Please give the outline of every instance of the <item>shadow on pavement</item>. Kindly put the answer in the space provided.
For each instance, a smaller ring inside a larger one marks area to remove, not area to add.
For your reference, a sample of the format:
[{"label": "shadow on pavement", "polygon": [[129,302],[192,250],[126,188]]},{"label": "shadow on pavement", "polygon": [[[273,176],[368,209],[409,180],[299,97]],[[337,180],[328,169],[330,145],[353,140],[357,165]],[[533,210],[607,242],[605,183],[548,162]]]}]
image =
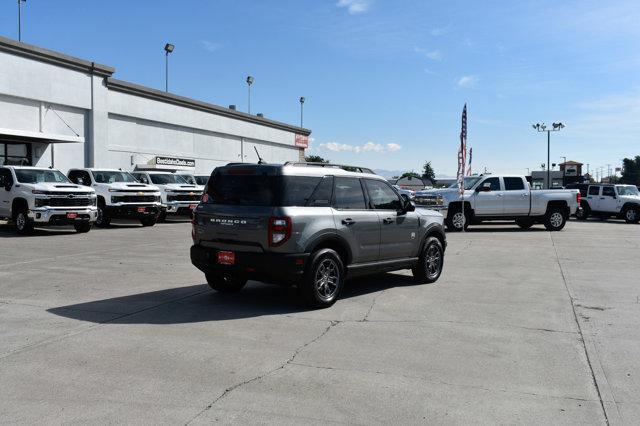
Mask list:
[{"label": "shadow on pavement", "polygon": [[35,228],[31,234],[27,235],[21,235],[17,233],[13,224],[0,224],[0,238],[26,238],[43,236],[60,235],[76,234],[77,233],[73,227],[67,226],[63,227],[43,228]]},{"label": "shadow on pavement", "polygon": [[[129,295],[48,309],[47,311],[59,316],[85,321],[99,323],[105,322],[119,324],[175,324],[216,321],[258,317],[268,315],[290,314],[309,310],[298,297],[296,288],[271,285],[250,281],[240,293],[230,295],[214,292],[206,285],[196,285]],[[346,299],[380,291],[390,288],[410,285],[414,284],[411,276],[395,274],[385,274],[364,278],[359,278],[348,281],[339,299]]]}]

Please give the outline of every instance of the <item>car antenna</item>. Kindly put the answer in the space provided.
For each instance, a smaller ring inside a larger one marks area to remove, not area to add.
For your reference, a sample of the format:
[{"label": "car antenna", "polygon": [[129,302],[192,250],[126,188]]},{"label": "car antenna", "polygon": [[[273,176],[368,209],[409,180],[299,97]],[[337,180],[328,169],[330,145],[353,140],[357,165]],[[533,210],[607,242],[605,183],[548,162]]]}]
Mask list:
[{"label": "car antenna", "polygon": [[263,164],[265,163],[261,157],[258,151],[256,146],[254,146],[254,149],[257,155],[258,159],[259,159],[258,164]]}]

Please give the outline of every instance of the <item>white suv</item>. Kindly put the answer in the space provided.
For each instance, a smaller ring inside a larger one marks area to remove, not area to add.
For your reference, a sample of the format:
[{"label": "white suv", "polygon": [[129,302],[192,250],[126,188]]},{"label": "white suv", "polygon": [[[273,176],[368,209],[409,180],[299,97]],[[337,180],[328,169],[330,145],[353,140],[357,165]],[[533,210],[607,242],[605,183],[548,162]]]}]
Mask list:
[{"label": "white suv", "polygon": [[190,215],[200,201],[201,193],[196,185],[189,184],[181,177],[173,173],[168,172],[150,171],[134,171],[132,174],[139,182],[156,186],[160,189],[161,195],[161,200],[163,207],[163,211],[159,218],[160,221],[164,220],[168,214],[175,215]]},{"label": "white suv", "polygon": [[153,226],[157,220],[162,211],[161,197],[159,188],[155,186],[139,183],[129,172],[113,169],[81,168],[83,169],[72,169],[68,172],[68,176],[71,181],[78,184],[90,186],[96,191],[98,202],[98,216],[95,224],[100,227],[108,227],[112,218],[122,218],[139,220],[143,226]]},{"label": "white suv", "polygon": [[92,188],[71,183],[67,177],[59,171],[54,169],[18,166],[5,166],[0,168],[0,217],[6,218],[14,222],[19,234],[29,234],[35,226],[73,225],[77,232],[84,233],[90,230],[97,217],[97,200],[95,192]]},{"label": "white suv", "polygon": [[571,188],[579,189],[582,195],[581,210],[576,213],[576,217],[580,220],[585,220],[590,216],[598,216],[603,219],[613,216],[623,219],[628,223],[636,223],[640,222],[640,193],[635,185],[609,184],[571,184],[566,187]]}]

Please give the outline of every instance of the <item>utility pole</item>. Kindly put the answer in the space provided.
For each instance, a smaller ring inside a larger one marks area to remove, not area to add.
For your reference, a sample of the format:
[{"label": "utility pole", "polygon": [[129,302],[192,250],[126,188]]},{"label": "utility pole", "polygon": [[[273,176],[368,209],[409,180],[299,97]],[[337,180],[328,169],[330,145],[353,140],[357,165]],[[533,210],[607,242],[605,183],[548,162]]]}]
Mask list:
[{"label": "utility pole", "polygon": [[303,106],[305,102],[305,97],[300,97],[299,101],[300,103],[300,126],[302,129],[303,125]]},{"label": "utility pole", "polygon": [[21,3],[26,3],[26,0],[19,0],[17,1],[18,5],[18,40],[20,43],[21,39]]},{"label": "utility pole", "polygon": [[252,85],[254,81],[254,77],[250,76],[249,75],[246,79],[246,82],[248,86],[248,114],[251,114],[251,85]]}]

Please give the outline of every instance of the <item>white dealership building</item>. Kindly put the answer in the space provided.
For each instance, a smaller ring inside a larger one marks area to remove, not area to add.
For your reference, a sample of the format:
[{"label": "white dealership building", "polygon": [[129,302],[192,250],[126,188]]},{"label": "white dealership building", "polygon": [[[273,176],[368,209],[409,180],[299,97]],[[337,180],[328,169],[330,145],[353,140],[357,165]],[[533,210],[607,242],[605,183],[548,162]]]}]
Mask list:
[{"label": "white dealership building", "polygon": [[254,146],[266,162],[277,163],[303,160],[310,130],[165,92],[112,78],[114,68],[12,40],[0,36],[0,164],[20,164],[58,168],[64,172],[73,167],[95,167],[132,169],[179,169],[208,174],[215,167],[231,162],[257,162]]}]

